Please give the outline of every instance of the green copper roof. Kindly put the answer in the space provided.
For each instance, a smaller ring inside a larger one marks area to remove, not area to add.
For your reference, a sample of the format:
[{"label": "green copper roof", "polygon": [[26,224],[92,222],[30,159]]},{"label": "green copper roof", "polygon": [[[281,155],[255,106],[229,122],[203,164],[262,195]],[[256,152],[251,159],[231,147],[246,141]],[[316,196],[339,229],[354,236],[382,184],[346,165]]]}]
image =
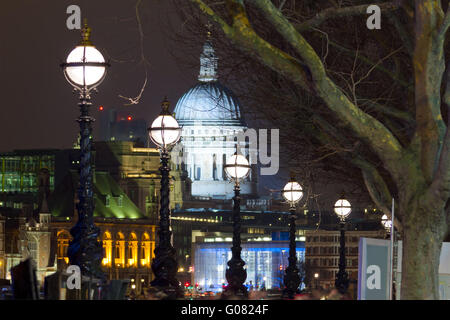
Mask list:
[{"label": "green copper roof", "polygon": [[[141,219],[145,218],[144,214],[138,208],[128,197],[108,172],[95,172],[94,187],[94,202],[95,204],[94,217],[128,219]],[[74,171],[70,171],[63,180],[61,184],[57,186],[48,201],[50,210],[53,216],[58,217],[73,217],[76,210],[74,202],[74,198],[78,185],[78,173]]]}]

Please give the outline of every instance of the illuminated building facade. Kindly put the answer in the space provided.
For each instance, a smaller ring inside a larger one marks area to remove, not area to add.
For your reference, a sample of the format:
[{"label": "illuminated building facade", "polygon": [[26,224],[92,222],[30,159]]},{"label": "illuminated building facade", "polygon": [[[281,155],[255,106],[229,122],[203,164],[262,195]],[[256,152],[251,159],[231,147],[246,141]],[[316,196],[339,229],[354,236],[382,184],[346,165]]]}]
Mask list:
[{"label": "illuminated building facade", "polygon": [[42,285],[46,276],[51,274],[57,271],[57,267],[55,251],[55,242],[53,244],[51,224],[51,214],[48,208],[46,198],[44,197],[39,214],[39,220],[37,221],[31,216],[26,223],[19,226],[19,249],[21,256],[21,260],[31,257],[36,269],[36,275],[38,282]]},{"label": "illuminated building facade", "polygon": [[[150,148],[136,147],[132,142],[122,141],[111,141],[107,142],[95,142],[94,145],[96,152],[96,170],[107,172],[112,177],[127,196],[139,209],[142,214],[153,223],[157,224],[159,215],[160,177],[159,167],[160,163],[159,151],[154,148]],[[170,173],[170,205],[171,209],[177,208],[181,207],[188,193],[189,187],[189,182],[185,174],[172,163],[172,167]]]},{"label": "illuminated building facade", "polygon": [[5,279],[6,275],[6,271],[5,242],[6,238],[5,229],[5,219],[4,217],[0,215],[0,279]]},{"label": "illuminated building facade", "polygon": [[[247,278],[245,284],[249,290],[276,289],[282,289],[284,272],[288,265],[289,247],[288,241],[275,241],[249,241],[241,243],[242,251],[241,255],[246,264],[244,267],[247,273]],[[205,291],[222,292],[222,286],[227,283],[225,275],[227,267],[227,263],[231,258],[231,253],[230,249],[232,240],[231,235],[228,237],[202,237],[202,243],[196,242],[194,245],[194,269],[192,283],[198,284],[199,290]],[[299,263],[304,260],[304,242],[297,241],[297,248],[296,255]]]},{"label": "illuminated building facade", "polygon": [[[177,253],[179,268],[178,278],[181,282],[192,281],[193,276],[191,271],[196,268],[195,264],[194,253],[195,249],[193,245],[198,241],[203,241],[202,238],[207,237],[214,239],[218,237],[226,238],[231,236],[232,231],[231,206],[230,200],[214,201],[204,201],[203,205],[209,204],[211,208],[191,208],[174,210],[171,217],[171,223],[173,231],[173,243]],[[269,241],[273,239],[288,241],[288,221],[289,213],[275,210],[279,205],[272,200],[267,199],[266,205],[261,205],[258,209],[253,206],[253,200],[249,199],[242,202],[241,215],[241,238],[245,241]],[[298,241],[304,241],[303,237],[305,230],[299,227],[297,230]],[[299,224],[305,225],[304,219],[300,218],[297,220]],[[200,202],[195,202],[196,205],[200,205]],[[229,246],[227,250],[230,250],[231,244]]]},{"label": "illuminated building facade", "polygon": [[10,213],[17,216],[23,212],[27,217],[33,213],[37,214],[39,209],[39,205],[42,201],[43,192],[39,192],[42,184],[42,179],[45,179],[46,188],[45,192],[47,197],[61,181],[67,173],[70,168],[76,165],[76,161],[78,150],[72,150],[40,149],[38,150],[17,150],[10,152],[0,153],[0,213]]},{"label": "illuminated building facade", "polygon": [[[181,165],[192,182],[191,193],[193,197],[204,197],[212,199],[231,199],[233,195],[233,186],[225,175],[224,166],[226,161],[236,150],[236,143],[233,137],[246,130],[247,126],[241,113],[239,102],[232,92],[218,81],[217,70],[217,60],[210,39],[203,45],[203,52],[200,58],[200,71],[197,84],[187,91],[178,101],[174,110],[175,117],[182,128],[181,140],[172,154],[172,158],[181,154]],[[242,195],[252,195],[256,198],[257,188],[257,165],[251,163],[252,167],[249,177],[242,181],[240,186]],[[243,144],[240,152],[248,157],[249,153],[248,145]]]},{"label": "illuminated building facade", "polygon": [[[2,155],[0,164],[4,163],[3,177],[7,191],[0,193],[0,214],[4,214],[5,230],[0,238],[5,247],[4,254],[0,249],[0,257],[3,261],[0,267],[1,278],[6,278],[8,270],[30,255],[37,259],[37,269],[40,282],[56,262],[59,270],[64,270],[68,262],[67,250],[71,236],[69,232],[75,223],[77,215],[76,207],[78,180],[78,149],[47,151],[49,150],[16,151]],[[95,222],[101,229],[103,246],[105,250],[103,262],[104,270],[110,279],[135,279],[137,291],[148,284],[152,277],[151,266],[155,244],[156,225],[159,197],[159,155],[155,149],[134,148],[132,142],[111,142],[112,145],[104,144],[95,145],[94,159],[101,159],[96,164],[93,177],[95,210],[94,212]],[[172,205],[182,202],[180,176],[174,169],[172,182],[173,194]],[[48,213],[52,216],[41,223],[43,199],[48,197]],[[25,189],[24,182],[29,170],[32,174],[32,189]],[[31,168],[24,165],[29,158],[35,159]],[[13,181],[18,181],[17,191],[12,191]],[[27,200],[17,201],[19,196]],[[13,155],[15,160],[10,161]]]},{"label": "illuminated building facade", "polygon": [[[95,221],[96,226],[100,228],[101,239],[104,251],[104,257],[102,261],[103,269],[108,279],[133,279],[136,283],[136,288],[138,294],[144,286],[148,286],[153,276],[151,269],[151,263],[154,256],[156,229],[155,225],[148,224],[148,220],[144,219],[125,219],[103,218],[97,217]],[[71,236],[69,231],[73,224],[73,219],[66,219],[56,218],[52,224],[56,235],[58,267],[63,270],[68,264],[67,250]]]}]

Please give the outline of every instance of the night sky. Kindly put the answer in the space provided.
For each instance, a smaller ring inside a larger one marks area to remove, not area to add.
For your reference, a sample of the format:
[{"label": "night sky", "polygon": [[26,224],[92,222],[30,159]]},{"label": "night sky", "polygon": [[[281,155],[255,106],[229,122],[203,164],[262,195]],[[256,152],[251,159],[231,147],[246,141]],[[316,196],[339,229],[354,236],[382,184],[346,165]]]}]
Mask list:
[{"label": "night sky", "polygon": [[[75,140],[79,129],[75,120],[79,114],[77,96],[72,93],[72,88],[66,81],[59,65],[80,40],[80,30],[69,30],[66,26],[67,13],[66,8],[72,4],[80,5],[82,13],[82,19],[87,18],[92,31],[91,39],[96,47],[103,53],[106,59],[111,59],[112,67],[108,69],[107,77],[98,89],[99,93],[93,95],[92,116],[99,117],[98,106],[103,105],[105,109],[113,107],[128,111],[134,118],[142,118],[149,122],[154,119],[160,110],[160,103],[166,94],[172,104],[172,111],[180,96],[195,83],[198,70],[186,68],[176,63],[170,54],[169,49],[174,47],[164,35],[163,28],[167,25],[160,20],[175,16],[169,1],[144,0],[140,8],[145,37],[144,53],[151,65],[148,70],[149,80],[140,103],[130,107],[122,106],[128,102],[122,99],[118,95],[133,97],[138,95],[145,79],[144,65],[138,63],[140,58],[140,45],[138,29],[135,13],[135,1],[87,0],[72,1],[58,0],[21,0],[19,1],[1,1],[0,15],[2,47],[0,58],[1,89],[0,140],[0,151],[10,151],[14,149],[51,148],[70,148]],[[180,27],[175,21],[174,28]],[[98,122],[93,126],[98,129]]]}]

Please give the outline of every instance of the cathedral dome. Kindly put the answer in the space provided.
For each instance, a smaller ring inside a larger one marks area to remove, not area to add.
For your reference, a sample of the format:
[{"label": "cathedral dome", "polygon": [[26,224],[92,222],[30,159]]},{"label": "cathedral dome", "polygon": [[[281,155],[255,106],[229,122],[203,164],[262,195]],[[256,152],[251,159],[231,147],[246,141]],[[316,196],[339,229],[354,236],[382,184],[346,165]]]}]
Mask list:
[{"label": "cathedral dome", "polygon": [[174,111],[175,117],[181,125],[193,125],[196,121],[201,121],[202,125],[232,125],[245,126],[240,110],[239,103],[231,91],[217,81],[213,81],[203,82],[201,81],[193,87],[181,97],[176,106]]},{"label": "cathedral dome", "polygon": [[199,82],[181,97],[177,103],[174,111],[175,117],[181,125],[193,125],[197,123],[204,125],[246,126],[240,111],[238,100],[231,91],[220,83],[217,79],[217,58],[209,38],[203,46],[203,51],[200,57],[200,70],[198,78]]}]

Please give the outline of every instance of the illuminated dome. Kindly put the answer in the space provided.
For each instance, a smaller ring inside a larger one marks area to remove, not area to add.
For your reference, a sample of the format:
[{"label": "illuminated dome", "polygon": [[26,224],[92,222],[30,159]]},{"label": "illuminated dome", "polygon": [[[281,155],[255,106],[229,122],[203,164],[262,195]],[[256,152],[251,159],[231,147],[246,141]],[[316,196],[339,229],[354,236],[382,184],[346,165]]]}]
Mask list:
[{"label": "illuminated dome", "polygon": [[[180,141],[178,145],[179,151],[174,153],[173,158],[177,157],[192,183],[190,192],[193,197],[220,199],[231,199],[234,195],[234,184],[230,182],[227,176],[226,164],[228,159],[236,152],[235,136],[248,130],[242,115],[239,102],[232,92],[218,81],[217,72],[218,59],[215,55],[210,36],[204,44],[202,53],[200,57],[200,70],[197,84],[191,88],[179,99],[174,110],[174,115],[182,130]],[[255,195],[257,191],[256,171],[255,166],[250,165],[243,174],[245,178],[241,179],[240,190],[243,195]],[[240,151],[246,158],[249,154],[249,145],[245,143]]]},{"label": "illuminated dome", "polygon": [[207,82],[200,82],[183,95],[175,107],[175,116],[181,125],[186,125],[193,124],[197,121],[202,121],[202,124],[232,125],[245,125],[241,115],[239,105],[237,99],[233,96],[232,92],[217,81],[209,81]]},{"label": "illuminated dome", "polygon": [[180,125],[193,125],[197,122],[201,122],[202,125],[246,126],[241,113],[238,101],[232,92],[217,80],[217,59],[210,41],[208,39],[203,47],[203,52],[200,58],[200,72],[198,78],[199,82],[180,98],[174,110],[175,116]]}]

